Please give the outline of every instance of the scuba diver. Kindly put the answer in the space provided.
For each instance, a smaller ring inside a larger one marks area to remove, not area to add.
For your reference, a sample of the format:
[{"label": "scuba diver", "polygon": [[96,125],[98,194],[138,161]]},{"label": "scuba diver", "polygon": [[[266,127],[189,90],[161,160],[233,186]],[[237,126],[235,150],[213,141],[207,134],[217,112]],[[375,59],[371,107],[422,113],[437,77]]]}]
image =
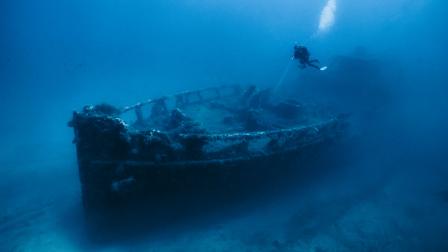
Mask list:
[{"label": "scuba diver", "polygon": [[321,68],[318,64],[320,63],[319,60],[315,59],[310,60],[310,54],[308,50],[305,46],[297,45],[297,43],[294,47],[294,52],[288,63],[285,68],[285,69],[278,82],[273,89],[272,93],[276,93],[283,83],[290,69],[291,64],[292,60],[298,60],[300,63],[299,68],[303,69],[307,67],[308,66],[312,67],[321,71],[325,71],[329,68],[326,66],[322,66]]},{"label": "scuba diver", "polygon": [[319,60],[316,59],[310,60],[310,54],[307,48],[304,46],[295,45],[294,48],[293,60],[294,59],[299,60],[300,64],[302,64],[298,66],[302,69],[306,68],[308,66],[315,68],[319,70],[324,70],[327,68],[324,69],[315,64],[315,63],[319,64]]}]

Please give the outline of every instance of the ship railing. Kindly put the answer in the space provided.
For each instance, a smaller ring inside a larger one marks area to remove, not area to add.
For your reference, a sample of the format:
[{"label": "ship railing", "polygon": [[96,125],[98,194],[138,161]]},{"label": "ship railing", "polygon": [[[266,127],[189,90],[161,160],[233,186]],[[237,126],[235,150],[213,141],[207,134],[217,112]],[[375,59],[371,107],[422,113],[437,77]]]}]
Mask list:
[{"label": "ship railing", "polygon": [[225,98],[241,95],[243,91],[242,87],[239,85],[226,85],[224,86],[220,86],[201,89],[198,90],[186,91],[170,96],[166,96],[154,99],[150,99],[142,102],[137,103],[133,105],[125,107],[121,110],[121,115],[131,111],[134,111],[137,121],[143,121],[144,115],[142,108],[152,106],[151,111],[151,116],[155,113],[163,113],[168,111],[168,108],[184,108],[192,105],[204,103],[220,99]]},{"label": "ship railing", "polygon": [[335,117],[324,121],[305,126],[283,129],[251,132],[233,133],[207,134],[197,135],[199,134],[180,134],[179,136],[184,139],[195,139],[199,138],[203,139],[205,144],[202,149],[205,156],[212,157],[217,157],[233,155],[255,155],[253,154],[263,155],[281,150],[282,151],[301,148],[305,145],[312,144],[335,138],[342,132],[344,125],[339,118]]}]

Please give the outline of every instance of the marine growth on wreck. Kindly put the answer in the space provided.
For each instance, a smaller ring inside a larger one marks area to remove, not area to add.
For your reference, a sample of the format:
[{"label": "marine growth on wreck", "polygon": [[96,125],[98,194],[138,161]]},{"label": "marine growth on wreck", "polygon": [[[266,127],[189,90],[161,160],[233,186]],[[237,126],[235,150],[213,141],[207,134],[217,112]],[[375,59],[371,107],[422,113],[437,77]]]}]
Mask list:
[{"label": "marine growth on wreck", "polygon": [[314,105],[303,105],[293,100],[283,100],[273,95],[270,89],[259,89],[253,85],[245,87],[236,85],[217,87],[185,92],[142,102],[129,107],[119,108],[106,104],[84,107],[82,111],[74,113],[70,125],[74,129],[84,207],[88,214],[98,216],[113,215],[115,209],[120,212],[135,209],[142,209],[146,206],[154,212],[157,205],[161,210],[163,204],[177,204],[190,198],[200,198],[206,195],[217,195],[243,194],[241,188],[256,188],[267,181],[276,181],[282,176],[288,176],[292,171],[297,172],[297,168],[290,168],[299,160],[319,152],[321,147],[337,141],[346,127],[346,120]]}]

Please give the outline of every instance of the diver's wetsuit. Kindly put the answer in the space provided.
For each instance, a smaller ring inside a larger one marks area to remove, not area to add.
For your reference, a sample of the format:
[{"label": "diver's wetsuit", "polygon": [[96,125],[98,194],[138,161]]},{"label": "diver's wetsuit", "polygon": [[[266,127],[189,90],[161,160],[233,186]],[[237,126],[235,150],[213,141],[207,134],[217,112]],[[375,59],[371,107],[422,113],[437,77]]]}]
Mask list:
[{"label": "diver's wetsuit", "polygon": [[310,66],[317,69],[320,69],[320,67],[313,63],[319,63],[319,61],[315,59],[314,60],[310,60],[310,54],[307,48],[303,46],[295,46],[294,49],[294,59],[299,60],[301,66],[298,66],[302,68],[302,69],[306,67],[306,66]]}]

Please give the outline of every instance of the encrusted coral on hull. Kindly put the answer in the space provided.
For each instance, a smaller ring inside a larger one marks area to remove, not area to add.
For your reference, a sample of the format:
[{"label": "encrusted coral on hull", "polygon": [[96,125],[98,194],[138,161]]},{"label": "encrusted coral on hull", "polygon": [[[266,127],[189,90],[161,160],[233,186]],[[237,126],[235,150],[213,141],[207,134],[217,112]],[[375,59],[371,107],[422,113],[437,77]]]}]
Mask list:
[{"label": "encrusted coral on hull", "polygon": [[[86,106],[81,112],[74,112],[70,126],[74,128],[84,206],[87,213],[97,215],[110,214],[116,211],[121,212],[138,208],[154,212],[165,209],[164,205],[183,203],[188,204],[194,199],[204,199],[208,196],[229,198],[244,195],[246,191],[258,190],[261,186],[304,171],[302,166],[321,152],[325,147],[339,140],[346,127],[346,120],[314,106],[305,106],[293,100],[280,100],[270,94],[269,90],[259,90],[255,87],[225,86],[181,93],[173,96],[150,100],[120,109],[104,104],[93,106]],[[128,119],[133,114],[135,119]]]}]

